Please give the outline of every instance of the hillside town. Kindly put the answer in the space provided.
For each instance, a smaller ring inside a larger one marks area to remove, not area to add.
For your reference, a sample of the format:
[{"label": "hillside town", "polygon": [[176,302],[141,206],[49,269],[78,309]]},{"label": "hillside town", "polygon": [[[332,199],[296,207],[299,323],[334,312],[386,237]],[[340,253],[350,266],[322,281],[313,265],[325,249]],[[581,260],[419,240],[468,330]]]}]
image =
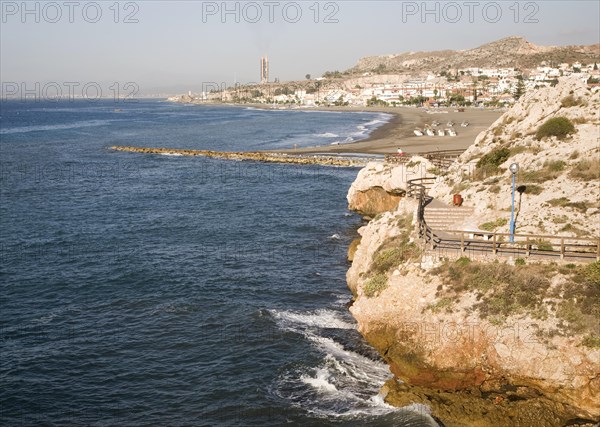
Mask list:
[{"label": "hillside town", "polygon": [[206,85],[206,90],[198,94],[190,92],[186,95],[168,98],[172,101],[190,102],[259,103],[283,106],[356,106],[361,107],[373,105],[389,106],[412,105],[433,107],[440,106],[480,106],[497,107],[510,106],[528,90],[555,85],[562,76],[574,76],[591,86],[600,86],[600,71],[596,62],[587,64],[577,62],[552,65],[543,62],[533,69],[503,68],[484,68],[474,67],[450,69],[418,76],[407,74],[380,74],[374,71],[358,74],[347,72],[328,72],[312,80],[308,74],[306,80],[282,83],[266,81],[261,67],[261,84],[239,85],[225,88],[215,83]]}]

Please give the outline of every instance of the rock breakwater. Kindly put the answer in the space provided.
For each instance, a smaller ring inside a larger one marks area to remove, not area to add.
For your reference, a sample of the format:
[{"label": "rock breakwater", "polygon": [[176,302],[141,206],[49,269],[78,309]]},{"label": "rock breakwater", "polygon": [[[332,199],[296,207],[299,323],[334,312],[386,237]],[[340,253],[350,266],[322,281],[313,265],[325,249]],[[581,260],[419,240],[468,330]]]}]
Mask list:
[{"label": "rock breakwater", "polygon": [[326,155],[297,155],[277,153],[259,152],[226,152],[206,150],[181,149],[167,148],[157,148],[126,146],[111,146],[111,150],[148,154],[170,155],[191,156],[197,156],[238,161],[253,161],[269,163],[308,165],[315,165],[341,167],[361,167],[368,163],[366,159],[350,157]]}]

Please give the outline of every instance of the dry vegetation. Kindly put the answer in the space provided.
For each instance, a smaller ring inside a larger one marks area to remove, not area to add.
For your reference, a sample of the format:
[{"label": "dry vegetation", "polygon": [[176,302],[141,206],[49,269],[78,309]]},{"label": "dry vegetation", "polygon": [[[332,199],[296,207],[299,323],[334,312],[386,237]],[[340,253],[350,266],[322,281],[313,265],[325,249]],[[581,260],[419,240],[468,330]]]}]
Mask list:
[{"label": "dry vegetation", "polygon": [[384,242],[375,253],[369,270],[366,274],[368,278],[363,286],[364,294],[368,297],[372,297],[377,295],[387,287],[387,274],[392,270],[409,260],[418,258],[422,252],[415,242],[410,242],[410,235],[412,231],[412,215],[408,214],[400,217],[397,222],[397,226],[402,230],[401,234]]},{"label": "dry vegetation", "polygon": [[[477,312],[481,318],[486,318],[495,323],[502,323],[510,316],[528,315],[534,318],[544,320],[553,315],[557,320],[556,327],[551,333],[567,335],[575,333],[586,336],[583,344],[594,347],[600,340],[600,325],[598,321],[600,314],[600,262],[583,265],[532,264],[527,266],[523,259],[514,266],[503,263],[486,263],[472,262],[466,258],[461,258],[454,262],[447,262],[431,272],[442,278],[443,285],[438,288],[437,297],[439,301],[428,308],[433,311],[452,310],[452,305],[457,302],[464,293],[473,292],[478,302],[470,309]],[[561,276],[563,280],[557,282],[552,280],[556,276]]]}]

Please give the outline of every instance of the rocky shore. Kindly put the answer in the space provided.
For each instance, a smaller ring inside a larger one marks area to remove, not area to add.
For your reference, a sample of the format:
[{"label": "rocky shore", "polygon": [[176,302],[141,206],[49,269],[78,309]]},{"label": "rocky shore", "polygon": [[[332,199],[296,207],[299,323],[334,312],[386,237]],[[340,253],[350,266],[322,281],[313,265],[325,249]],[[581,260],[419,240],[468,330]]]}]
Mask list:
[{"label": "rocky shore", "polygon": [[[354,296],[351,312],[358,322],[358,330],[380,353],[389,365],[394,376],[383,388],[388,403],[401,407],[416,403],[424,403],[445,426],[519,426],[558,427],[579,425],[594,426],[600,421],[600,303],[600,262],[570,263],[492,258],[479,260],[441,255],[420,243],[416,226],[417,201],[402,196],[407,180],[419,174],[440,173],[432,193],[443,200],[457,190],[453,187],[470,178],[470,189],[463,185],[459,191],[466,191],[466,203],[477,203],[475,213],[483,219],[507,214],[494,203],[498,193],[492,186],[509,187],[510,173],[505,169],[513,156],[534,170],[525,178],[543,188],[534,197],[562,194],[567,181],[570,193],[582,198],[581,209],[544,202],[522,207],[521,220],[528,224],[527,232],[538,232],[543,225],[557,233],[569,233],[558,220],[542,224],[539,217],[575,219],[579,229],[597,233],[597,199],[587,197],[598,190],[594,183],[580,178],[598,165],[598,95],[576,85],[556,87],[533,94],[519,103],[478,139],[478,143],[457,161],[448,174],[435,171],[421,159],[415,158],[407,165],[371,164],[362,169],[348,193],[349,208],[371,220],[358,230],[360,237],[353,242],[349,255],[352,263],[347,273],[347,283]],[[534,140],[535,128],[544,122],[529,123],[531,114],[543,121],[556,116],[573,117],[577,132],[564,141],[554,138]],[[486,174],[479,178],[482,157],[501,151],[505,155],[494,169],[486,164]],[[561,167],[546,176],[539,171],[559,161]],[[530,210],[538,215],[535,222],[529,220]],[[552,106],[539,114],[540,104]],[[537,156],[538,162],[529,159],[528,154]]]}]

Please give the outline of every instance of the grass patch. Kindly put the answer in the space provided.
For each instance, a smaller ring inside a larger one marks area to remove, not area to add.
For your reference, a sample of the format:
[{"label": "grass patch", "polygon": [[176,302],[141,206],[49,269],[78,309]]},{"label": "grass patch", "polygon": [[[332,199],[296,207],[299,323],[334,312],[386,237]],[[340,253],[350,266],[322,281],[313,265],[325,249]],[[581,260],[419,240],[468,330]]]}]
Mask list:
[{"label": "grass patch", "polygon": [[542,193],[544,189],[543,187],[533,184],[531,185],[529,185],[525,186],[525,193],[527,194],[538,195]]},{"label": "grass patch", "polygon": [[587,181],[598,180],[600,177],[600,159],[596,158],[590,159],[586,159],[582,160],[575,164],[569,173],[569,176],[571,179]]},{"label": "grass patch", "polygon": [[[584,265],[570,265],[568,269],[554,264],[527,264],[517,260],[513,266],[501,263],[460,262],[447,262],[436,269],[432,270],[431,274],[439,276],[444,286],[439,288],[436,295],[439,301],[429,309],[445,309],[450,302],[458,301],[463,294],[470,292],[475,294],[477,302],[473,307],[482,318],[501,323],[510,316],[526,314],[534,318],[544,319],[553,312],[560,322],[563,335],[581,334],[587,346],[596,348],[600,334],[600,325],[597,320],[600,315],[600,261]],[[559,274],[564,276],[564,280],[558,286],[551,286],[551,279]],[[548,304],[548,300],[557,302]],[[554,303],[556,310],[551,308]]]},{"label": "grass patch", "polygon": [[448,297],[443,297],[436,302],[428,305],[427,309],[433,312],[434,313],[438,313],[444,311],[448,313],[452,313],[451,312],[452,299]]},{"label": "grass patch", "polygon": [[564,117],[555,117],[550,119],[549,119],[543,124],[539,127],[536,133],[536,139],[541,140],[547,137],[555,136],[559,139],[564,139],[569,135],[575,132],[575,128],[572,122],[568,118]]},{"label": "grass patch", "polygon": [[564,215],[560,215],[562,216],[557,216],[552,219],[552,222],[556,224],[564,224],[568,221],[568,217]]},{"label": "grass patch", "polygon": [[570,160],[573,160],[578,158],[580,153],[579,152],[578,150],[575,150],[569,157]]},{"label": "grass patch", "polygon": [[365,296],[369,297],[369,298],[380,294],[384,290],[388,287],[388,283],[387,276],[381,273],[377,274],[366,281],[363,287],[363,291]]},{"label": "grass patch", "polygon": [[458,194],[465,190],[469,189],[471,185],[470,183],[464,181],[460,183],[453,186],[452,191],[451,189],[452,194]]},{"label": "grass patch", "polygon": [[401,231],[399,235],[384,242],[376,251],[372,262],[369,269],[366,273],[368,278],[363,286],[364,294],[369,297],[374,296],[387,287],[387,273],[391,270],[399,266],[409,260],[418,258],[421,254],[421,250],[415,242],[410,242],[410,236],[413,229],[412,222],[412,214],[402,215],[397,219],[397,224]]},{"label": "grass patch", "polygon": [[573,233],[578,237],[584,236],[588,234],[585,230],[579,228],[574,226],[571,224],[567,224],[561,228],[560,231],[563,232],[569,232]]},{"label": "grass patch", "polygon": [[582,345],[589,348],[596,349],[600,349],[600,337],[594,334],[587,334],[582,341]]},{"label": "grass patch", "polygon": [[565,197],[560,197],[562,198],[557,198],[549,200],[548,199],[548,204],[553,207],[558,207],[556,206],[562,207],[567,206],[570,202],[570,200],[569,199]]},{"label": "grass patch", "polygon": [[494,231],[498,228],[502,227],[508,223],[508,220],[505,218],[499,218],[494,221],[484,223],[479,225],[479,229],[487,231]]},{"label": "grass patch", "polygon": [[530,244],[532,248],[532,249],[536,249],[542,251],[550,251],[554,250],[552,245],[549,241],[541,239],[530,240]]},{"label": "grass patch", "polygon": [[564,197],[552,199],[547,202],[550,206],[555,207],[569,207],[580,211],[583,213],[587,212],[588,207],[587,203],[583,201],[577,202],[570,202],[570,200]]},{"label": "grass patch", "polygon": [[569,108],[581,105],[583,100],[581,99],[583,98],[575,98],[572,94],[562,98],[561,103],[561,107],[565,108]]},{"label": "grass patch", "polygon": [[536,265],[515,267],[500,263],[486,263],[472,262],[465,265],[454,263],[448,263],[437,269],[436,273],[441,277],[446,287],[445,294],[439,296],[450,298],[456,294],[467,292],[474,292],[478,301],[474,306],[482,318],[492,316],[504,318],[516,314],[531,312],[543,308],[541,294],[545,293],[550,287],[550,281],[545,271],[546,267]]},{"label": "grass patch", "polygon": [[541,183],[558,178],[561,175],[565,168],[566,164],[563,160],[546,160],[544,163],[542,168],[537,170],[524,172],[522,179],[526,182],[530,182]]}]

